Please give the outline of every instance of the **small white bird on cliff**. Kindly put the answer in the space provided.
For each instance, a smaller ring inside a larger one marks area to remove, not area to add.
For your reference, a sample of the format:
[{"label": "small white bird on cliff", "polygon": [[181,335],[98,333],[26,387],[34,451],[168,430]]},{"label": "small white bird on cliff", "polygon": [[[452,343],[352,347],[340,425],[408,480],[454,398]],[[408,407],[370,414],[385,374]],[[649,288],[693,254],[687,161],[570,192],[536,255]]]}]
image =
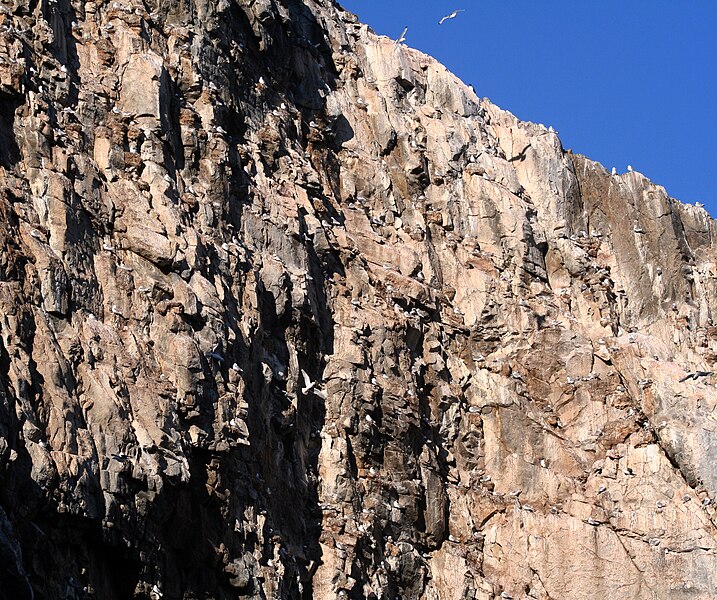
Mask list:
[{"label": "small white bird on cliff", "polygon": [[458,9],[447,15],[443,17],[442,17],[438,23],[440,25],[441,25],[447,20],[456,18],[459,13],[461,12],[465,12],[465,9]]},{"label": "small white bird on cliff", "polygon": [[398,44],[405,42],[406,38],[406,34],[408,30],[408,27],[406,26],[398,39],[397,39],[394,41]]},{"label": "small white bird on cliff", "polygon": [[630,165],[628,165],[627,168],[628,172],[633,172],[634,170],[632,166]]}]

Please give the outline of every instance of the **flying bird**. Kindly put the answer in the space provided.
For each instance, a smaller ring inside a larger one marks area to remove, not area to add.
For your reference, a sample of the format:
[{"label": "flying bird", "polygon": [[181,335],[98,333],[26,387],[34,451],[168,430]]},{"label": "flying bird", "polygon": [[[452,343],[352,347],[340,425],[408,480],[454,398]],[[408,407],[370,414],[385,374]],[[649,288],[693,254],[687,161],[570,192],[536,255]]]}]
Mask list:
[{"label": "flying bird", "polygon": [[696,380],[701,377],[705,377],[713,374],[713,372],[703,371],[699,370],[692,373],[688,373],[686,376],[679,380],[679,382],[683,382],[689,379]]},{"label": "flying bird", "polygon": [[304,386],[302,389],[302,393],[306,395],[315,387],[315,382],[311,381],[309,376],[302,368],[301,373],[304,380]]},{"label": "flying bird", "polygon": [[403,43],[406,39],[406,34],[408,30],[408,27],[405,27],[402,33],[398,39],[396,41],[397,44]]},{"label": "flying bird", "polygon": [[438,24],[441,25],[447,20],[455,18],[461,12],[465,12],[465,9],[458,9],[447,15],[441,18]]}]

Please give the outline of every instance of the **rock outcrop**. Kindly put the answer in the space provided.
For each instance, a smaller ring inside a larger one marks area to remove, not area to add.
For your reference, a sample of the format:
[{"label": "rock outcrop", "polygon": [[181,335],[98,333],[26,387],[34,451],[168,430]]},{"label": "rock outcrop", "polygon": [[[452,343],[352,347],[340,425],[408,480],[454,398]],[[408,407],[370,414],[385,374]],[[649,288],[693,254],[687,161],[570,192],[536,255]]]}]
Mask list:
[{"label": "rock outcrop", "polygon": [[113,1],[13,0],[0,10],[0,598],[126,599],[343,598],[468,599],[712,599],[717,597],[716,533],[712,500],[717,495],[715,362],[717,293],[716,224],[702,208],[680,204],[637,172],[611,176],[600,164],[565,151],[555,133],[496,108],[429,57],[376,35],[330,0]]}]

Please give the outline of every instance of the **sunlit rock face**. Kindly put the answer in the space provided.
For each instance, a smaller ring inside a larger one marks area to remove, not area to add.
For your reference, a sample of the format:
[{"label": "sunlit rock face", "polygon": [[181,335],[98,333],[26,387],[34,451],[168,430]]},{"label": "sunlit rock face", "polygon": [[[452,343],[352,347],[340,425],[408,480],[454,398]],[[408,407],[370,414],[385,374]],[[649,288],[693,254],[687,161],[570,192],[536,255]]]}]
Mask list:
[{"label": "sunlit rock face", "polygon": [[555,133],[498,109],[429,57],[377,35],[329,0],[34,2],[15,0],[0,11],[0,598],[330,599],[715,599],[717,579],[712,497],[717,493],[717,439],[714,312],[717,307],[714,222],[702,208],[682,205],[637,172],[611,176],[601,165],[565,151]]}]

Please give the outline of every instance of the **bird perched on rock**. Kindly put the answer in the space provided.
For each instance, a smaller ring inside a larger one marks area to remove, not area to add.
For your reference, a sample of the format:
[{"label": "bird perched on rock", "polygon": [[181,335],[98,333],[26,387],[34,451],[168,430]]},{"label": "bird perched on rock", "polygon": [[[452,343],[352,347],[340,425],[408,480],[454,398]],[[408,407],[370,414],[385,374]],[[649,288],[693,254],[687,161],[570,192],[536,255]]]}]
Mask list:
[{"label": "bird perched on rock", "polygon": [[438,23],[440,25],[442,25],[446,20],[453,19],[461,12],[465,12],[465,9],[458,9],[447,15],[443,17],[442,17]]},{"label": "bird perched on rock", "polygon": [[158,600],[162,598],[163,594],[157,584],[154,584],[151,591],[150,596],[153,600]]}]

